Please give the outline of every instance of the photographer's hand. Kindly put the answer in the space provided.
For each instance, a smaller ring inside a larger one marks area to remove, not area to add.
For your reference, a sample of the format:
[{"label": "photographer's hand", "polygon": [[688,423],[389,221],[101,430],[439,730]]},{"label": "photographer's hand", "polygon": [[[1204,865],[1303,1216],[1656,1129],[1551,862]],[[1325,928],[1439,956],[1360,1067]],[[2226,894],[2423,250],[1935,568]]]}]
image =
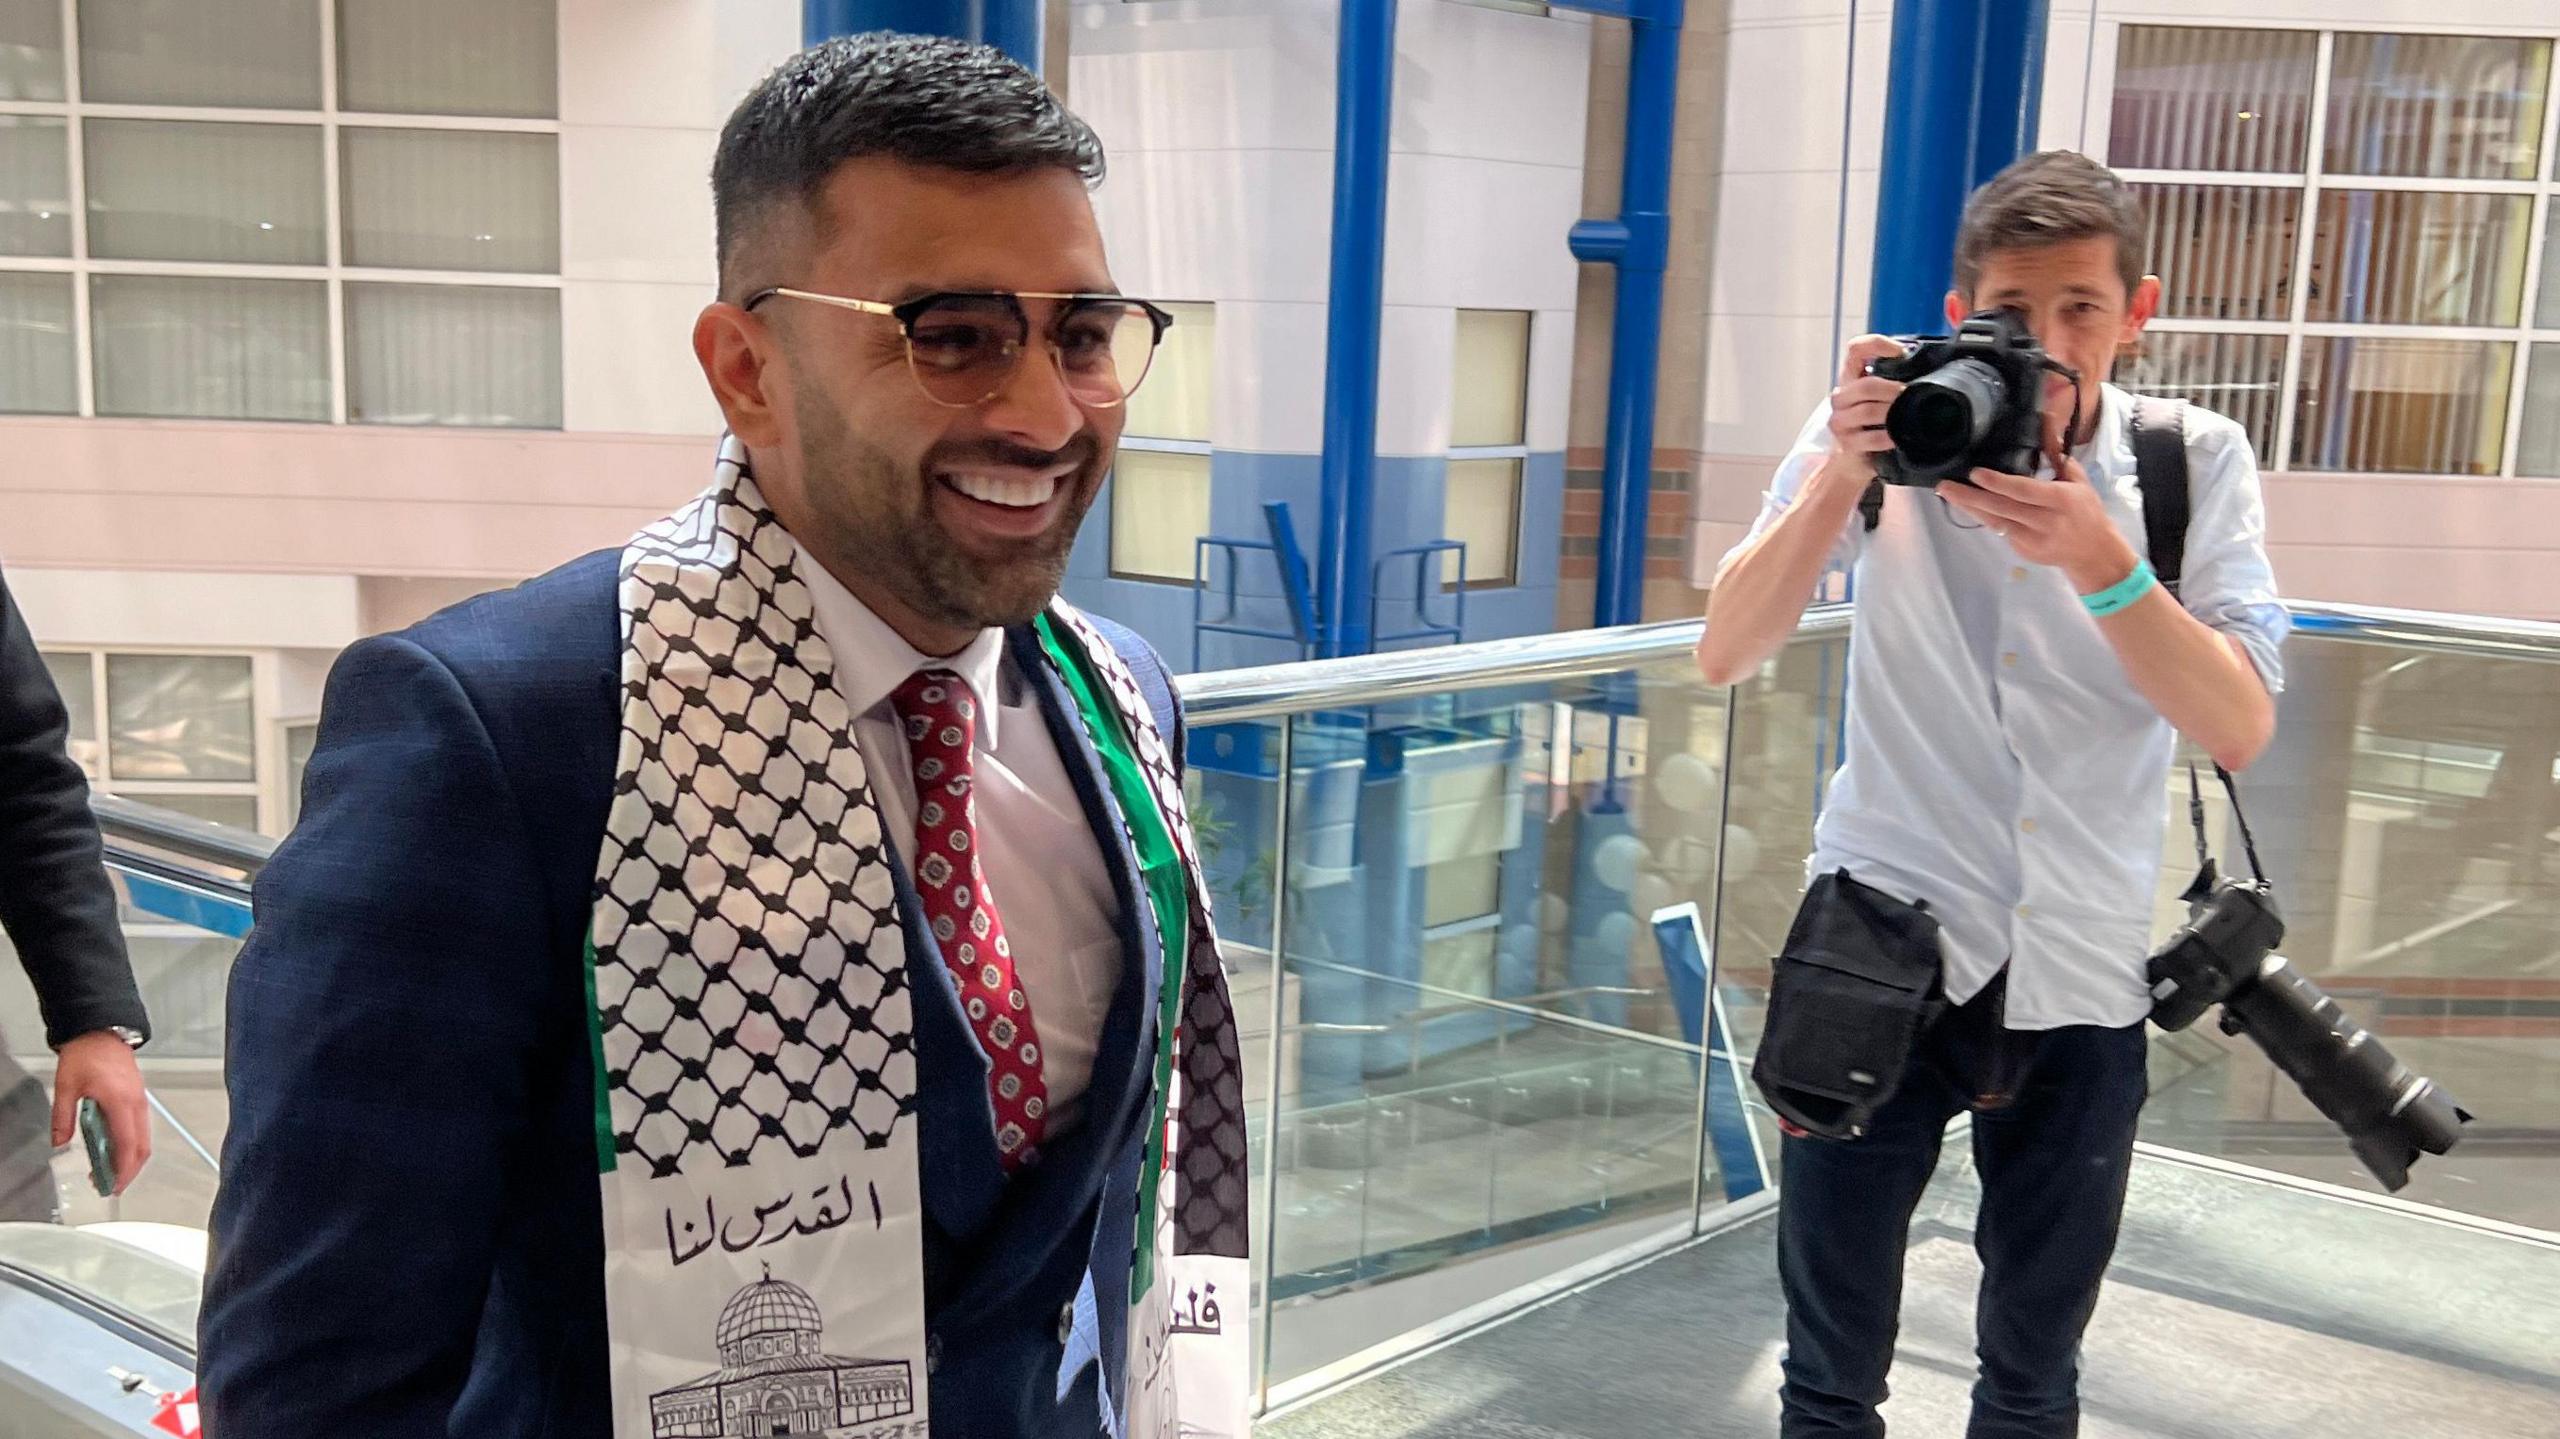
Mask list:
[{"label": "photographer's hand", "polygon": [[2080,464],[2061,446],[2059,433],[2048,419],[2046,450],[2055,478],[2043,480],[1986,469],[1971,471],[1973,487],[1945,483],[1936,490],[1947,502],[2003,536],[2020,557],[2030,563],[2061,569],[2077,594],[2094,594],[2130,576],[2141,557],[2115,524]]},{"label": "photographer's hand", "polygon": [[[2095,620],[2135,688],[2179,731],[2195,741],[2226,769],[2240,771],[2263,751],[2274,730],[2274,704],[2269,691],[2240,643],[2197,620],[2166,589],[2155,584],[2138,599]],[[2046,443],[2056,479],[2040,480],[1985,470],[1971,472],[1977,488],[1946,484],[1938,490],[1950,503],[2003,535],[2022,560],[2061,569],[2076,593],[2087,597],[2133,576],[2143,558],[2112,521],[2082,467],[2063,450],[2050,427]]]}]

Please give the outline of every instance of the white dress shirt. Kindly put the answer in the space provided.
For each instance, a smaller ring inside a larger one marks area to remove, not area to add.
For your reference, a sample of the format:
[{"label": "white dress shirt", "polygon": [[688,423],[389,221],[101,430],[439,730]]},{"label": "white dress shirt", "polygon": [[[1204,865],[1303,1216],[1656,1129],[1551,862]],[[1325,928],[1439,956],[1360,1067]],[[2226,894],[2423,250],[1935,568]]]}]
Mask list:
[{"label": "white dress shirt", "polygon": [[[1920,488],[1890,487],[1880,524],[1871,534],[1854,513],[1830,559],[1834,568],[1854,568],[1854,617],[1847,692],[1847,759],[1828,789],[1807,874],[1844,868],[1861,881],[1928,906],[1941,922],[1948,996],[1962,1003],[2009,966],[2006,1023],[2016,1029],[2138,1024],[2151,1008],[2144,972],[2168,806],[2165,785],[2175,746],[2171,727],[2133,687],[2121,663],[2059,569],[2024,564],[2004,540]],[[2191,406],[2186,423],[2191,513],[2181,598],[2194,617],[2240,643],[2271,692],[2281,689],[2280,644],[2290,628],[2263,547],[2264,516],[2255,459],[2244,431],[2228,418]],[[2076,454],[2135,553],[2147,553],[2125,391],[2106,386],[2093,439]],[[1819,408],[1776,475],[1752,534],[1774,522],[1826,454],[1827,406]]]},{"label": "white dress shirt", "polygon": [[1004,631],[985,629],[958,655],[937,659],[918,652],[802,549],[797,568],[811,591],[815,626],[831,653],[887,832],[913,877],[916,799],[906,739],[889,697],[912,672],[940,667],[960,673],[981,702],[973,747],[975,814],[985,888],[1004,925],[1039,1036],[1052,1136],[1078,1122],[1104,1019],[1122,968],[1120,910],[1104,857],[1033,692],[1004,661]]}]

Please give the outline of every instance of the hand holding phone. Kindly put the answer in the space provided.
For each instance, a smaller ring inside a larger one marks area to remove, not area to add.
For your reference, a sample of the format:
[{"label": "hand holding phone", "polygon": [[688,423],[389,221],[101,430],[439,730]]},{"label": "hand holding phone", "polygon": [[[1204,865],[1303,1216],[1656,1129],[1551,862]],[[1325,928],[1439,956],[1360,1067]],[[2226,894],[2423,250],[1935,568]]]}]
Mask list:
[{"label": "hand holding phone", "polygon": [[114,1197],[116,1183],[112,1141],[105,1118],[95,1100],[83,1097],[77,1105],[77,1126],[87,1154],[92,1184],[100,1198]]}]

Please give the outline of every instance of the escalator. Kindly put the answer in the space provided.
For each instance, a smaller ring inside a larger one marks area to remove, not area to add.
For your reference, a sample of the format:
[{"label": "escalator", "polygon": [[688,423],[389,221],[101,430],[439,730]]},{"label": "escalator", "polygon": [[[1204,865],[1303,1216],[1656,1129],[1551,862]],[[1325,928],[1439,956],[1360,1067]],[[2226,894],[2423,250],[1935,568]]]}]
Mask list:
[{"label": "escalator", "polygon": [[[249,882],[274,846],[264,837],[101,795],[95,799],[136,971],[155,1021],[155,1040],[140,1056],[152,1099],[154,1159],[123,1196],[103,1200],[89,1190],[80,1153],[46,1156],[48,1053],[0,1056],[0,1137],[0,1190],[0,1439],[90,1439],[94,1436],[194,1436],[200,1432],[194,1405],[195,1335],[206,1253],[205,1223],[217,1174],[214,1155],[225,1116],[220,1080],[221,997],[232,958],[249,927]],[[39,1034],[32,1015],[11,1012],[8,1033]]]},{"label": "escalator", "polygon": [[192,1233],[178,1226],[109,1223],[79,1228],[37,1223],[0,1223],[0,1431],[13,1439],[89,1439],[93,1436],[188,1435],[196,1432],[192,1393],[196,1312],[202,1277],[201,1242],[196,1238],[192,1265],[186,1251]]}]

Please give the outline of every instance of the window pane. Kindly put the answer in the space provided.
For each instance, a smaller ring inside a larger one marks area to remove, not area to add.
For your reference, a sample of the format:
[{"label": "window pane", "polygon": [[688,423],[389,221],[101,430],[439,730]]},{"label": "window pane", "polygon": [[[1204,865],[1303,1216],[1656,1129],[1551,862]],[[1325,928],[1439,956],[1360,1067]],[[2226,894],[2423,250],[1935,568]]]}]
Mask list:
[{"label": "window pane", "polygon": [[60,7],[57,0],[0,0],[0,100],[62,101],[67,95]]},{"label": "window pane", "polygon": [[73,309],[73,277],[67,274],[0,273],[0,413],[72,414],[77,412],[75,319]]},{"label": "window pane", "polygon": [[2318,41],[2313,32],[2126,26],[2120,33],[2116,86],[2109,140],[2109,162],[2117,167],[2265,172],[2305,170]]},{"label": "window pane", "polygon": [[2531,346],[2531,366],[2528,372],[2523,425],[2518,460],[2518,474],[2560,479],[2560,343],[2544,343]]},{"label": "window pane", "polygon": [[317,109],[321,101],[318,6],[307,0],[79,0],[79,25],[83,95],[92,102]]},{"label": "window pane", "polygon": [[100,275],[90,280],[97,408],[102,415],[326,421],[330,415],[326,290],[322,282]]},{"label": "window pane", "polygon": [[1451,442],[1453,446],[1515,445],[1524,441],[1530,315],[1525,312],[1460,310],[1457,315]]},{"label": "window pane", "polygon": [[258,829],[256,796],[229,794],[197,794],[152,792],[132,793],[128,791],[122,797],[189,817],[254,832]]},{"label": "window pane", "polygon": [[345,287],[348,418],[355,422],[549,428],[561,426],[561,351],[559,294],[556,290],[478,286],[349,284]]},{"label": "window pane", "polygon": [[[1176,320],[1166,334],[1139,390],[1127,400],[1126,434],[1204,442],[1211,440],[1215,337],[1215,306],[1202,303],[1168,303],[1163,306]],[[1180,574],[1187,579],[1192,573],[1187,550]]]},{"label": "window pane", "polygon": [[2514,346],[2503,343],[2424,339],[2315,337],[2304,340],[2293,468],[2326,471],[2491,475],[2499,469]]},{"label": "window pane", "polygon": [[2283,337],[2152,332],[2142,336],[2140,354],[2130,367],[2119,371],[2119,380],[2126,388],[2145,394],[2183,399],[2241,422],[2259,456],[2271,456],[2278,416],[2286,341]]},{"label": "window pane", "polygon": [[1111,572],[1122,577],[1192,581],[1196,540],[1209,532],[1211,465],[1207,456],[1124,449],[1120,449],[1113,469],[1110,550]]},{"label": "window pane", "polygon": [[90,253],[103,258],[257,263],[319,264],[326,260],[321,130],[316,126],[89,119],[84,130]]},{"label": "window pane", "polygon": [[2491,37],[2343,34],[2337,36],[2327,121],[2325,169],[2332,174],[2520,179],[2534,178],[2552,57],[2550,41]]},{"label": "window pane", "polygon": [[285,825],[288,830],[298,822],[302,809],[304,785],[310,760],[316,749],[317,722],[288,725],[284,732],[284,761],[286,765]]},{"label": "window pane", "polygon": [[2402,324],[2511,325],[2518,323],[2532,204],[2526,196],[2323,190],[2319,203],[2308,314],[2312,320]]},{"label": "window pane", "polygon": [[557,137],[551,135],[351,128],[341,133],[345,251],[347,264],[401,268],[555,273],[559,268],[559,199]]},{"label": "window pane", "polygon": [[0,115],[0,255],[68,257],[71,253],[70,194],[66,122],[60,118]]},{"label": "window pane", "polygon": [[93,679],[93,654],[83,651],[45,651],[42,656],[45,667],[68,712],[67,749],[93,780],[100,775],[100,749]]},{"label": "window pane", "polygon": [[2546,202],[2547,215],[2544,248],[2537,306],[2539,327],[2560,330],[2560,198]]},{"label": "window pane", "polygon": [[340,108],[351,111],[452,114],[548,118],[557,114],[556,14],[551,0],[353,0],[338,0]]},{"label": "window pane", "polygon": [[112,775],[119,780],[251,781],[255,779],[250,660],[241,656],[109,655],[106,672],[110,724],[109,759]]},{"label": "window pane", "polygon": [[[1519,497],[1523,464],[1519,459],[1451,460],[1447,470],[1443,535],[1466,543],[1463,580],[1469,584],[1508,583],[1515,578]],[[1454,584],[1461,580],[1459,556],[1450,554],[1443,557],[1443,582]]]},{"label": "window pane", "polygon": [[2145,216],[2145,263],[2164,282],[2161,312],[2164,317],[2263,320],[2290,319],[2290,283],[2302,197],[2299,189],[2198,185],[2140,185],[2133,187]]},{"label": "window pane", "polygon": [[1489,916],[1499,911],[1502,852],[1498,850],[1486,854],[1465,856],[1424,866],[1424,927],[1431,928]]}]

